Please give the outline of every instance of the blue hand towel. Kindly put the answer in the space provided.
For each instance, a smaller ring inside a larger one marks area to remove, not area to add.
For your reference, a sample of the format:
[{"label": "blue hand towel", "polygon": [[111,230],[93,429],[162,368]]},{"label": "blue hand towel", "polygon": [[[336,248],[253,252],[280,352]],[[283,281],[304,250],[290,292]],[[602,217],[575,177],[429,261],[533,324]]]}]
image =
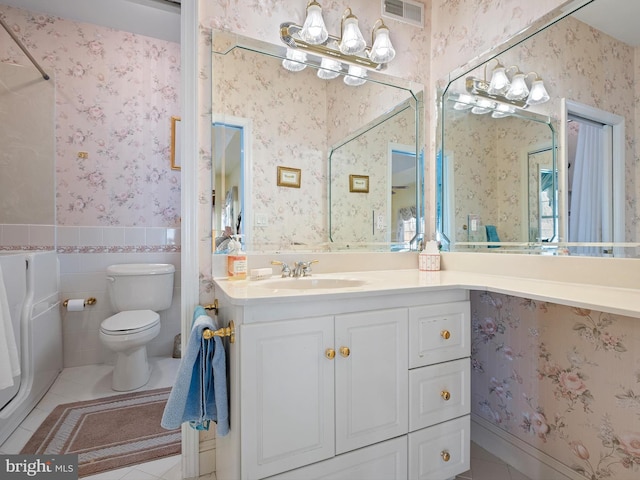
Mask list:
[{"label": "blue hand towel", "polygon": [[211,419],[218,424],[216,430],[218,436],[225,436],[229,430],[228,404],[226,372],[226,357],[222,341],[219,336],[206,341],[201,335],[205,328],[216,329],[213,321],[200,305],[195,309],[191,333],[177,373],[177,377],[164,410],[161,425],[164,429],[175,429],[185,422],[189,422],[192,427],[199,430],[208,430]]},{"label": "blue hand towel", "polygon": [[[500,242],[496,227],[493,225],[487,225],[485,226],[486,230],[487,241],[490,242]],[[487,248],[499,248],[499,245],[491,245]]]}]

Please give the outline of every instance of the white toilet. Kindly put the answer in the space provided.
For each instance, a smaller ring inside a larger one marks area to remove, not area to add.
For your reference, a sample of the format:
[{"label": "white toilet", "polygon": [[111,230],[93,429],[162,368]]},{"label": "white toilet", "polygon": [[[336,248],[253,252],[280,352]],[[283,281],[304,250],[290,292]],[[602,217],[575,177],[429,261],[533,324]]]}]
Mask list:
[{"label": "white toilet", "polygon": [[145,385],[149,380],[151,372],[147,357],[146,344],[160,333],[160,317],[157,311],[168,309],[172,302],[175,267],[169,264],[118,264],[107,267],[107,282],[109,296],[113,307],[118,313],[105,319],[101,324],[99,336],[102,343],[112,351],[116,352],[116,361],[112,381],[112,389],[116,391],[130,391]]}]

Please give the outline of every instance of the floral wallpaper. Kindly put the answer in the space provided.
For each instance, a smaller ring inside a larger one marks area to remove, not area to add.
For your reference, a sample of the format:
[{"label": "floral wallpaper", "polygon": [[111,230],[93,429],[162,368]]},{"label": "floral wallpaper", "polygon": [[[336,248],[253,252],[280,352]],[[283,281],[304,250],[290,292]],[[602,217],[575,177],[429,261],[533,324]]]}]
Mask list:
[{"label": "floral wallpaper", "polygon": [[[55,82],[56,96],[55,128],[56,160],[56,225],[102,226],[175,227],[180,224],[180,173],[170,169],[170,116],[179,114],[180,48],[178,44],[93,25],[30,12],[0,5],[1,15]],[[0,45],[0,62],[32,66],[14,42],[7,40]]]},{"label": "floral wallpaper", "polygon": [[476,291],[471,293],[472,313],[472,412],[556,459],[585,478],[592,480],[611,478],[622,480],[636,479],[640,474],[640,359],[636,352],[640,351],[640,326],[635,318],[541,302],[500,294]]}]

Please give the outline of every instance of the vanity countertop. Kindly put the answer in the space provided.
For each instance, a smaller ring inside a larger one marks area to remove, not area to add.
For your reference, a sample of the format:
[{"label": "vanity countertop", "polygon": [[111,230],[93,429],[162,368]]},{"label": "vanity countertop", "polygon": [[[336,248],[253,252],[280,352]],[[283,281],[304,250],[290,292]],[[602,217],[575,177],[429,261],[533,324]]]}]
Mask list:
[{"label": "vanity countertop", "polygon": [[346,297],[359,298],[407,293],[431,292],[456,288],[485,291],[506,294],[541,301],[635,317],[640,317],[640,289],[612,287],[582,283],[574,283],[450,270],[443,270],[435,272],[422,272],[416,269],[390,270],[347,272],[332,274],[316,274],[306,279],[333,279],[360,280],[365,284],[355,287],[294,289],[284,288],[273,288],[270,283],[275,281],[297,282],[295,278],[280,279],[278,275],[266,280],[237,280],[215,279],[216,286],[237,305],[254,305],[272,303],[288,303],[309,300],[327,300],[342,299]]}]

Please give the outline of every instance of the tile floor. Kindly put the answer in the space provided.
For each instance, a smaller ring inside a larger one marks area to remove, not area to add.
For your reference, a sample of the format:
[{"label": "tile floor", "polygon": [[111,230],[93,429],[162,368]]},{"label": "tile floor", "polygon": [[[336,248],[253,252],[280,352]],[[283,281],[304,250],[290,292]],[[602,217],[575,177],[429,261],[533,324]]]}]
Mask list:
[{"label": "tile floor", "polygon": [[[65,368],[43,398],[17,429],[0,447],[0,453],[9,454],[18,453],[44,419],[58,404],[104,397],[121,393],[111,390],[110,383],[111,365],[92,365],[90,366]],[[154,461],[86,477],[82,480],[181,480],[181,456],[173,456]],[[457,480],[529,480],[527,477],[477,445],[472,443],[471,448],[471,470],[458,476]],[[179,360],[171,358],[150,358],[153,370],[150,382],[141,389],[154,389],[173,385]],[[201,476],[199,480],[216,480],[215,473]]]}]

